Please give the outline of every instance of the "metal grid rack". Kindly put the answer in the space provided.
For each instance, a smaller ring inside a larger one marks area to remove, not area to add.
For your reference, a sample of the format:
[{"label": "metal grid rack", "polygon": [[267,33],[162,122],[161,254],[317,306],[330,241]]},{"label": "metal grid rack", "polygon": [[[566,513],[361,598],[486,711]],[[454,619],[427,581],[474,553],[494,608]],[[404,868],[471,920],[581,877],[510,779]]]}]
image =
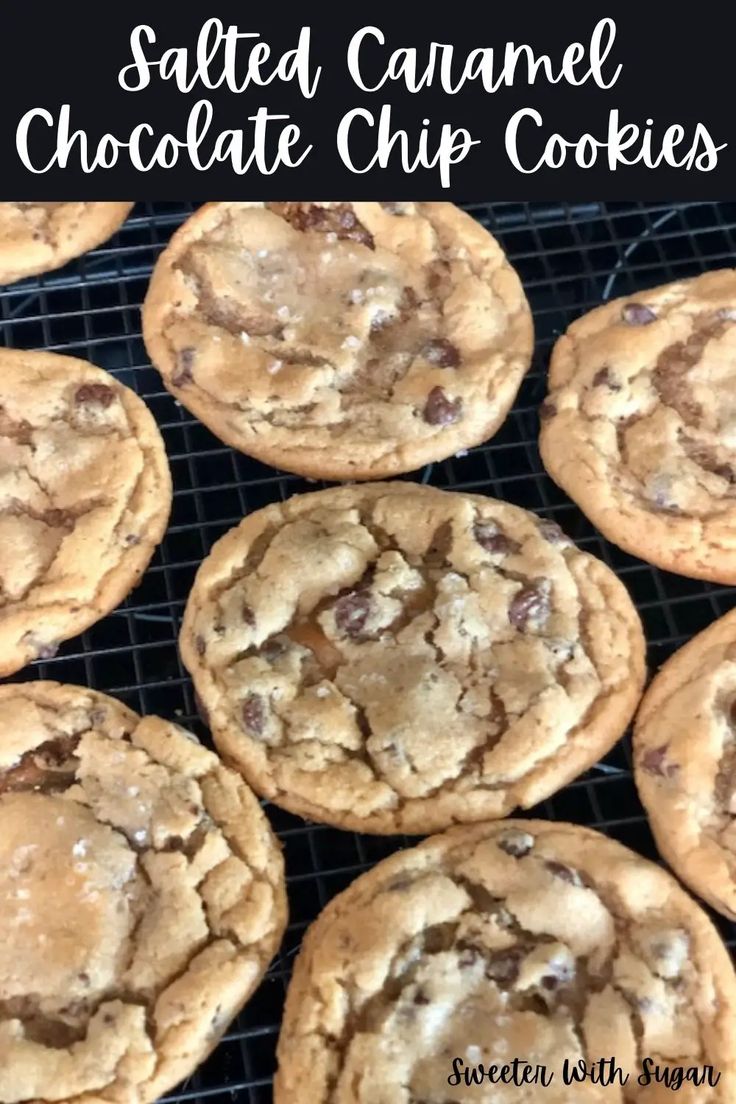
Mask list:
[{"label": "metal grid rack", "polygon": [[[138,711],[176,719],[208,738],[195,711],[192,689],[176,650],[178,624],[195,570],[216,539],[249,512],[314,486],[258,463],[224,446],[169,396],[147,358],[140,332],[140,310],[153,264],[172,232],[194,208],[186,203],[139,204],[115,239],[56,273],[0,289],[0,340],[7,346],[48,349],[88,359],[136,390],[152,409],[164,435],[174,478],[174,506],[169,530],[141,584],[124,605],[80,637],[66,643],[55,658],[34,664],[17,678],[40,677],[87,685],[118,697]],[[655,669],[683,642],[733,606],[735,590],[664,574],[607,543],[544,473],[537,449],[537,407],[544,397],[546,366],[553,341],[573,319],[602,300],[710,269],[732,265],[736,254],[736,202],[688,204],[657,203],[495,204],[467,206],[498,237],[520,274],[533,309],[537,335],[535,359],[510,416],[491,442],[410,476],[441,486],[486,493],[554,518],[577,543],[608,563],[624,581],[642,616],[649,645],[650,668]],[[268,806],[270,817],[285,846],[291,917],[285,942],[264,983],[210,1059],[168,1100],[258,1103],[271,1102],[271,1080],[284,991],[305,928],[329,899],[366,868],[408,841],[401,838],[364,837],[312,824]],[[651,858],[657,855],[632,782],[628,738],[595,768],[531,814],[593,825]],[[736,927],[714,917],[729,945],[736,947]]]}]

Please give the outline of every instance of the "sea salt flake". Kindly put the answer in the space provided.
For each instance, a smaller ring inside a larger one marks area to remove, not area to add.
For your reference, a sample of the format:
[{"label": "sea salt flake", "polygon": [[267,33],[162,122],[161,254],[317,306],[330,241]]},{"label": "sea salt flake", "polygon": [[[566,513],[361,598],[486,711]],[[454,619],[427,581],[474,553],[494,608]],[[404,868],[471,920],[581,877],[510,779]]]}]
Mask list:
[{"label": "sea salt flake", "polygon": [[143,843],[146,839],[147,834],[145,829],[139,829],[134,832],[133,835],[134,840],[139,843]]},{"label": "sea salt flake", "polygon": [[140,791],[139,787],[135,786],[128,786],[127,792],[131,797],[135,797],[139,795]]},{"label": "sea salt flake", "polygon": [[273,360],[267,367],[268,373],[272,375],[278,373],[283,366],[283,361],[279,360]]},{"label": "sea salt flake", "polygon": [[286,320],[290,318],[291,314],[290,308],[286,305],[281,305],[283,306],[278,307],[276,313],[279,319]]},{"label": "sea salt flake", "polygon": [[326,241],[331,244],[336,243],[338,239],[336,232],[328,232],[325,236]]},{"label": "sea salt flake", "polygon": [[80,839],[73,845],[72,852],[75,856],[80,857],[84,856],[87,852],[89,847],[88,840]]},{"label": "sea salt flake", "polygon": [[354,304],[360,304],[364,302],[365,298],[365,294],[363,290],[359,288],[351,290],[349,294],[349,301]]},{"label": "sea salt flake", "polygon": [[348,335],[342,343],[342,347],[348,349],[357,349],[360,345],[360,339],[353,335]]},{"label": "sea salt flake", "polygon": [[315,694],[317,698],[323,699],[329,696],[330,692],[329,688],[324,686],[320,686],[316,688]]},{"label": "sea salt flake", "polygon": [[250,336],[246,331],[241,331],[240,335],[240,339],[243,344],[246,345],[250,344]]},{"label": "sea salt flake", "polygon": [[264,248],[257,250],[256,257],[263,259],[269,255],[269,250]]}]

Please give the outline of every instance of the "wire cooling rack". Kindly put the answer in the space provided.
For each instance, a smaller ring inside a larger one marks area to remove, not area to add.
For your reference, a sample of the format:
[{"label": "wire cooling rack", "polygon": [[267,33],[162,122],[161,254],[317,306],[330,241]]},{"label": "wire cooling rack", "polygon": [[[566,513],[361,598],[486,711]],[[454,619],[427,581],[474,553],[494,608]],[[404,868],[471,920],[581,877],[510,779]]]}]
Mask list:
[{"label": "wire cooling rack", "polygon": [[[113,373],[143,397],[155,415],[166,442],[174,480],[174,505],[169,531],[139,587],[120,609],[60,649],[57,657],[34,664],[19,675],[87,685],[118,697],[138,711],[176,719],[206,738],[176,646],[179,621],[196,568],[215,540],[249,512],[316,486],[265,466],[224,446],[169,396],[148,360],[140,333],[140,308],[153,264],[172,232],[193,209],[189,203],[139,204],[113,241],[57,272],[0,290],[0,336],[6,346],[41,348],[83,357]],[[411,476],[438,486],[485,493],[554,518],[578,544],[607,562],[624,581],[643,618],[652,670],[686,640],[733,606],[735,590],[669,575],[632,558],[605,541],[545,474],[537,451],[537,407],[544,397],[546,368],[552,343],[574,318],[603,300],[735,262],[736,207],[736,203],[685,203],[475,204],[467,208],[498,237],[520,274],[533,309],[537,335],[535,359],[510,416],[492,441]],[[284,992],[305,928],[330,898],[370,865],[408,842],[405,838],[364,837],[307,823],[269,805],[268,813],[285,846],[292,920],[281,952],[261,987],[210,1059],[169,1099],[173,1101],[241,1101],[246,1104],[271,1102],[271,1081]],[[657,854],[631,778],[628,737],[602,763],[531,813],[594,826],[653,859]],[[714,917],[729,945],[736,946],[736,927]]]}]

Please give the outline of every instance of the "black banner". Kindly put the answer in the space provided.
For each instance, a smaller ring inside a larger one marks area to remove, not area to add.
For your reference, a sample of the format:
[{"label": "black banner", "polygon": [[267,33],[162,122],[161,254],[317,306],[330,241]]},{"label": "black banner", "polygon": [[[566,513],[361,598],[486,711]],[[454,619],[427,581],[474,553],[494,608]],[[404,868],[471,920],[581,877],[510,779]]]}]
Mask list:
[{"label": "black banner", "polygon": [[3,38],[0,199],[163,198],[184,194],[193,199],[484,199],[559,199],[577,194],[613,198],[720,198],[732,192],[736,175],[733,97],[728,91],[736,18],[730,8],[706,2],[681,17],[671,5],[622,3],[393,5],[371,4],[329,15],[332,5],[260,4],[172,5],[133,3],[6,4],[3,11]]}]

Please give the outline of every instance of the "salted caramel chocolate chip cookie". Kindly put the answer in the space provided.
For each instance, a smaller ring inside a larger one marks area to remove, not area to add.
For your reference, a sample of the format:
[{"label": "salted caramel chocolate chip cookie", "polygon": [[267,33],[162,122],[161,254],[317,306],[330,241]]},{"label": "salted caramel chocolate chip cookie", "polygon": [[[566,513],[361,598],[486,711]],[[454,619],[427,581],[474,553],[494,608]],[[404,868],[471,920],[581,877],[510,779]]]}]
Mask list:
[{"label": "salted caramel chocolate chip cookie", "polygon": [[555,346],[550,367],[548,398],[540,410],[542,458],[549,473],[610,541],[661,568],[688,576],[727,583],[736,583],[736,270],[724,270],[685,280],[607,304],[577,320]]},{"label": "salted caramel chocolate chip cookie", "polygon": [[265,462],[315,479],[368,479],[406,472],[488,439],[504,420],[530,363],[533,338],[531,316],[519,279],[492,236],[470,216],[449,203],[217,203],[204,206],[178,230],[156,266],[142,312],[146,347],[167,388],[221,440]]},{"label": "salted caramel chocolate chip cookie", "polygon": [[119,229],[134,206],[133,202],[0,202],[0,284],[6,284],[58,268],[75,258],[103,243]]},{"label": "salted caramel chocolate chip cookie", "polygon": [[[274,1104],[477,1104],[524,1104],[543,1100],[551,1104],[666,1104],[674,1094],[663,1084],[639,1085],[646,1058],[664,1066],[712,1066],[721,1077],[716,1087],[684,1085],[676,1095],[687,1104],[732,1104],[736,1093],[736,977],[727,952],[705,914],[664,870],[596,832],[568,824],[520,820],[455,829],[386,859],[331,901],[307,933],[290,984],[278,1048]],[[554,1078],[545,1086],[464,1081],[463,1072],[516,1061],[542,1067]],[[566,1085],[562,1067],[610,1061],[610,1056],[629,1078],[625,1089],[588,1082]]]},{"label": "salted caramel chocolate chip cookie", "polygon": [[8,1104],[25,1101],[108,1102],[115,1104],[146,1104],[178,1084],[208,1054],[263,975],[280,942],[287,917],[282,865],[279,847],[255,798],[239,777],[181,728],[155,717],[142,718],[103,694],[50,682],[31,682],[0,687],[0,896],[3,902],[3,932],[0,950],[0,1100]]},{"label": "salted caramel chocolate chip cookie", "polygon": [[171,480],[163,442],[153,418],[140,398],[105,372],[81,360],[48,353],[0,349],[0,675],[9,675],[33,659],[52,657],[60,642],[83,631],[118,605],[138,582],[165,530],[171,505]]},{"label": "salted caramel chocolate chip cookie", "polygon": [[635,779],[659,849],[682,880],[720,912],[736,921],[736,611],[732,611],[695,637],[665,663],[647,691],[637,717],[634,738]]},{"label": "salted caramel chocolate chip cookie", "polygon": [[216,544],[198,573],[186,607],[180,646],[219,750],[261,794],[294,813],[344,828],[377,833],[425,833],[460,822],[499,817],[542,800],[602,757],[623,732],[639,700],[644,676],[644,644],[640,623],[624,587],[604,564],[579,550],[551,523],[503,502],[401,482],[344,487],[292,498],[251,515]]}]

